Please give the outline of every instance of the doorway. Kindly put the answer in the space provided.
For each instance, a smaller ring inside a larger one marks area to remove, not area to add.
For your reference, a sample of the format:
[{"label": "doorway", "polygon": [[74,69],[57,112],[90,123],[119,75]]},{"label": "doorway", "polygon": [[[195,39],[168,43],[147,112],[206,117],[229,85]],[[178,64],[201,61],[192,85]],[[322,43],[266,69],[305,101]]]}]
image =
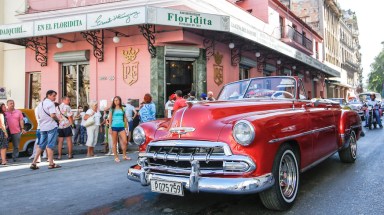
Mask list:
[{"label": "doorway", "polygon": [[88,106],[89,102],[90,87],[89,62],[77,62],[75,63],[66,63],[62,64],[62,74],[61,78],[62,82],[61,96],[67,96],[71,99],[70,105],[72,109],[77,109],[78,106]]},{"label": "doorway", "polygon": [[187,95],[194,87],[193,85],[194,63],[193,61],[171,60],[167,60],[166,63],[166,87],[165,91],[166,95],[165,99],[167,100],[167,98],[177,90],[181,90],[183,93],[183,95]]}]

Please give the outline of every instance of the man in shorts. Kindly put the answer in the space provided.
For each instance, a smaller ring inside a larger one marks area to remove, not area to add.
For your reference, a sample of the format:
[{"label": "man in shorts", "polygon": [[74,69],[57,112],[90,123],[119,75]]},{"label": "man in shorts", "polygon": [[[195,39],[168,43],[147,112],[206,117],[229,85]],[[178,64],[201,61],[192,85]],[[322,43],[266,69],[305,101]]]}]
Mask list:
[{"label": "man in shorts", "polygon": [[56,99],[57,93],[52,90],[48,90],[46,94],[46,98],[38,105],[38,115],[41,135],[41,139],[38,144],[38,147],[36,155],[34,158],[30,167],[33,170],[40,169],[36,164],[42,153],[47,148],[48,160],[49,164],[48,168],[51,169],[56,168],[60,168],[61,166],[54,163],[53,159],[54,149],[57,139],[58,134],[57,130],[59,120],[56,115],[56,109],[54,103]]},{"label": "man in shorts", "polygon": [[60,121],[58,129],[58,155],[57,159],[60,160],[61,158],[62,153],[62,149],[64,138],[66,138],[66,140],[68,148],[68,159],[72,159],[73,158],[72,151],[72,137],[73,135],[72,130],[73,118],[73,114],[69,105],[70,103],[70,99],[67,95],[62,98],[62,102],[57,108],[58,117]]}]

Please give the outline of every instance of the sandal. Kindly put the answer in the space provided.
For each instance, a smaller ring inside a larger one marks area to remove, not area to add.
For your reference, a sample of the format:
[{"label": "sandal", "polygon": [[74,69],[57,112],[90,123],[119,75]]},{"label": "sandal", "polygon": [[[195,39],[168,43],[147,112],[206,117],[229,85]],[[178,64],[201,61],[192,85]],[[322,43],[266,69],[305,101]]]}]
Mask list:
[{"label": "sandal", "polygon": [[8,164],[6,163],[1,163],[1,165],[5,165],[4,166]]},{"label": "sandal", "polygon": [[75,157],[72,155],[68,155],[68,159],[71,159]]},{"label": "sandal", "polygon": [[130,157],[124,156],[123,155],[123,160],[132,160]]},{"label": "sandal", "polygon": [[48,166],[48,169],[61,168],[61,166],[57,164],[53,163],[53,164]]},{"label": "sandal", "polygon": [[117,164],[118,162],[119,164],[120,160],[119,158],[115,158],[114,160]]},{"label": "sandal", "polygon": [[40,168],[35,164],[32,163],[30,166],[30,169],[35,170],[36,170]]}]

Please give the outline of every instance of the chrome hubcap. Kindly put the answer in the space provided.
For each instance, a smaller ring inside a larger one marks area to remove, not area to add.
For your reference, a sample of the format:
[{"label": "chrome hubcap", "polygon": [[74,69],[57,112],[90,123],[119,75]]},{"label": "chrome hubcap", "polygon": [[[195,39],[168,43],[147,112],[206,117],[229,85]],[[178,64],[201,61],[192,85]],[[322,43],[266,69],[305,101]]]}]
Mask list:
[{"label": "chrome hubcap", "polygon": [[283,196],[283,197],[286,201],[290,201],[290,199],[295,196],[297,188],[298,172],[296,159],[292,156],[294,156],[292,151],[287,151],[283,156],[280,163],[279,172],[279,180],[280,190]]}]

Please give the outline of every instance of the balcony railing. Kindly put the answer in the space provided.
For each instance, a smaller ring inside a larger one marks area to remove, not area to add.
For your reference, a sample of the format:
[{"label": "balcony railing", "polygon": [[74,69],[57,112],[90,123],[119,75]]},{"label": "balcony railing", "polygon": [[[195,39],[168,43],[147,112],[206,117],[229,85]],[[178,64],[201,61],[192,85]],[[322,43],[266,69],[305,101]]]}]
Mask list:
[{"label": "balcony railing", "polygon": [[293,40],[297,43],[301,45],[307,49],[308,50],[312,52],[313,50],[313,41],[306,37],[295,29],[290,26],[286,26],[288,27],[288,32],[287,36]]},{"label": "balcony railing", "polygon": [[340,36],[340,40],[342,44],[343,44],[351,50],[353,51],[355,47],[349,43],[348,42],[345,38],[341,37]]}]

